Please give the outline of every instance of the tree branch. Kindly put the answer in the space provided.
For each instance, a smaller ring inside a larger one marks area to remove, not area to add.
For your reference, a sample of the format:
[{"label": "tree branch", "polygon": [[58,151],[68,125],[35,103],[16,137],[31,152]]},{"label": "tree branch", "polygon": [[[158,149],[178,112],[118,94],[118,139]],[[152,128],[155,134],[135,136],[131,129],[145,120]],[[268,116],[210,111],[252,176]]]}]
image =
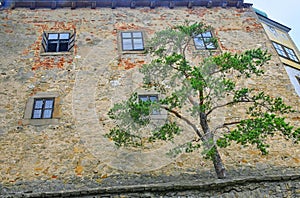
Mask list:
[{"label": "tree branch", "polygon": [[197,125],[195,125],[189,120],[185,117],[180,114],[176,111],[172,109],[169,108],[169,107],[162,105],[161,104],[161,108],[163,108],[169,112],[173,114],[177,117],[184,121],[190,126],[192,127],[194,131],[195,131],[202,141],[206,141],[205,140],[203,136],[196,126]]},{"label": "tree branch", "polygon": [[240,121],[233,121],[235,122],[225,123],[224,122],[223,127],[229,126],[232,125],[236,125],[242,122]]},{"label": "tree branch", "polygon": [[242,100],[238,101],[233,101],[220,105],[218,105],[212,108],[208,111],[206,115],[208,115],[214,111],[215,110],[219,108],[220,108],[230,105],[238,103],[242,103],[253,102],[255,101],[245,100]]}]

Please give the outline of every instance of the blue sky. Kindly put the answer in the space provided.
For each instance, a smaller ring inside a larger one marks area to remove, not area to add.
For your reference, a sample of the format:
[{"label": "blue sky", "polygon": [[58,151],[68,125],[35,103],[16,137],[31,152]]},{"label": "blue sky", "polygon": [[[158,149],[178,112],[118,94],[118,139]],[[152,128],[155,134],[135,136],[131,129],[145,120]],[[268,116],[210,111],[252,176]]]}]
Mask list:
[{"label": "blue sky", "polygon": [[293,40],[299,49],[300,49],[300,10],[299,12],[300,6],[300,0],[248,0],[244,0],[244,3],[252,3],[254,7],[263,11],[266,12],[269,18],[286,26],[291,28],[293,29],[289,32]]}]

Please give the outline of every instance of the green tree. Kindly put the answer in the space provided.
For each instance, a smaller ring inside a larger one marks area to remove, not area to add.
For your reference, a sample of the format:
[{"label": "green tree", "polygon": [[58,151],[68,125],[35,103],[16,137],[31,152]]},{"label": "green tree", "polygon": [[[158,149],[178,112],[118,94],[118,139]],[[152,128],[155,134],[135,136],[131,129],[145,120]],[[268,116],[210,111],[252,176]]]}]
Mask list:
[{"label": "green tree", "polygon": [[[149,136],[148,141],[165,140],[171,140],[182,131],[176,121],[180,120],[186,123],[198,136],[198,140],[192,140],[183,146],[186,152],[191,152],[200,147],[200,140],[205,148],[204,156],[212,161],[218,178],[226,178],[226,171],[217,147],[226,147],[233,141],[245,145],[250,144],[255,145],[263,154],[267,154],[268,145],[266,141],[267,137],[279,133],[287,139],[291,139],[296,142],[300,140],[300,129],[296,129],[285,121],[284,114],[294,112],[291,107],[284,104],[282,98],[273,98],[263,92],[259,92],[246,87],[240,88],[232,78],[234,76],[241,80],[263,74],[262,66],[270,60],[270,56],[267,52],[260,49],[248,50],[239,54],[225,53],[216,55],[210,54],[197,62],[189,50],[195,36],[207,31],[211,28],[199,22],[191,25],[187,24],[157,32],[150,42],[148,53],[152,53],[152,62],[141,67],[140,72],[144,75],[143,82],[145,88],[152,88],[165,95],[165,98],[155,101],[139,101],[137,93],[133,93],[129,99],[115,105],[109,112],[109,116],[116,121],[116,126],[106,136],[114,140],[117,146],[142,146],[144,139],[134,132],[151,123],[151,114],[154,110],[163,109],[177,119],[167,120],[163,125],[157,125]],[[246,109],[246,116],[238,121],[227,123],[209,123],[210,116],[223,108],[230,108],[234,105]],[[216,41],[212,39],[207,41],[216,46]]]}]

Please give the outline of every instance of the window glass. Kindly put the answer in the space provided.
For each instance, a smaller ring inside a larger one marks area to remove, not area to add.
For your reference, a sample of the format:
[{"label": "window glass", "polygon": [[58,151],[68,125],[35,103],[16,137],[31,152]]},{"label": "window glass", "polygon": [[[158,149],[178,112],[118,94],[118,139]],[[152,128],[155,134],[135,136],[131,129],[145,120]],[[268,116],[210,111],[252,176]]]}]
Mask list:
[{"label": "window glass", "polygon": [[278,34],[275,28],[271,26],[268,25],[268,27],[270,31],[271,32],[275,35],[277,36]]},{"label": "window glass", "polygon": [[[158,96],[156,95],[140,95],[139,98],[140,101],[147,102],[147,101],[156,102],[158,101]],[[153,107],[152,109],[151,107],[151,114],[154,115],[158,115],[160,114],[160,110]]]},{"label": "window glass", "polygon": [[196,49],[205,49],[205,45],[203,40],[201,38],[197,37],[195,37],[194,40]]},{"label": "window glass", "polygon": [[206,44],[206,48],[209,49],[215,49],[215,45],[211,42],[210,42]]},{"label": "window glass", "polygon": [[212,34],[209,30],[208,32],[205,32],[200,34],[195,37],[194,36],[194,40],[195,48],[198,49],[202,50],[205,49],[216,49],[216,47],[214,43],[212,42],[212,38],[213,38]]},{"label": "window glass", "polygon": [[137,50],[143,50],[143,43],[142,39],[133,39],[134,45],[134,49]]},{"label": "window glass", "polygon": [[34,110],[32,118],[36,119],[37,118],[41,118],[42,110]]},{"label": "window glass", "polygon": [[60,43],[59,47],[59,51],[62,52],[67,52],[68,50],[68,43]]},{"label": "window glass", "polygon": [[[47,39],[44,32],[43,37],[42,45],[46,53],[47,52],[65,52],[69,51],[73,46],[74,48],[74,42],[75,36],[74,36],[71,38],[70,39],[71,34],[69,33],[49,33]],[[73,40],[70,40],[71,39]]]},{"label": "window glass", "polygon": [[44,118],[44,119],[48,118],[52,118],[52,114],[54,106],[54,98],[43,98],[41,99],[35,99],[34,105],[32,113],[32,119],[39,119]]},{"label": "window glass", "polygon": [[46,51],[51,52],[56,52],[57,50],[57,43],[53,43],[49,42],[48,45],[48,50]]},{"label": "window glass", "polygon": [[284,47],[284,48],[288,55],[290,59],[291,59],[298,62],[299,61],[295,54],[293,50],[286,47]]},{"label": "window glass", "polygon": [[273,42],[272,43],[273,45],[279,55],[291,60],[296,61],[294,62],[299,62],[299,60],[294,51],[294,50],[289,48],[277,43]]},{"label": "window glass", "polygon": [[276,44],[278,43],[273,43],[273,45],[275,48],[278,54],[282,56],[287,57],[287,56],[284,51],[281,45]]},{"label": "window glass", "polygon": [[129,31],[128,33],[126,32],[124,33],[122,33],[122,37],[125,38],[131,38],[131,33]]},{"label": "window glass", "polygon": [[203,38],[204,37],[208,37],[208,38],[212,37],[211,31],[210,33],[209,31],[207,32],[202,33]]},{"label": "window glass", "polygon": [[139,99],[144,102],[146,102],[148,100],[148,96],[144,96],[143,95],[139,96]]},{"label": "window glass", "polygon": [[122,45],[122,49],[125,51],[142,50],[144,49],[144,45],[142,36],[142,32],[123,32],[121,33]]},{"label": "window glass", "polygon": [[155,102],[158,101],[158,97],[156,96],[150,96],[149,99],[151,102]]},{"label": "window glass", "polygon": [[43,101],[41,100],[36,100],[35,103],[35,109],[41,109],[43,104]]},{"label": "window glass", "polygon": [[58,34],[56,33],[49,33],[48,38],[49,40],[53,40],[58,39]]},{"label": "window glass", "polygon": [[52,108],[53,106],[53,100],[46,100],[45,103],[45,108]]},{"label": "window glass", "polygon": [[62,33],[59,35],[59,39],[69,39],[69,33]]},{"label": "window glass", "polygon": [[141,38],[142,37],[142,33],[140,32],[133,32],[132,34],[134,38]]},{"label": "window glass", "polygon": [[123,50],[133,50],[132,41],[131,39],[123,39],[122,42],[123,46]]},{"label": "window glass", "polygon": [[45,110],[44,109],[43,118],[51,118],[52,116],[52,110]]}]

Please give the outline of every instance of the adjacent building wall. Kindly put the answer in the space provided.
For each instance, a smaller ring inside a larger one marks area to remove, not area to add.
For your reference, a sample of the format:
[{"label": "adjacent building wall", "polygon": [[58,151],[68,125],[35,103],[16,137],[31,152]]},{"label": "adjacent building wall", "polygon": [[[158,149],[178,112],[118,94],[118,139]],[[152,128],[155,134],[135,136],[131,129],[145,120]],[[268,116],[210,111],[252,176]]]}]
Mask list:
[{"label": "adjacent building wall", "polygon": [[299,61],[294,61],[281,56],[279,57],[281,62],[283,63],[282,67],[285,67],[287,73],[294,88],[296,93],[300,96],[300,82],[297,80],[300,78],[299,74],[300,66],[300,58],[299,60],[300,55],[299,51],[289,34],[289,32],[291,29],[270,19],[266,16],[264,16],[258,13],[258,16],[271,42],[275,42],[287,47],[293,50]]}]

